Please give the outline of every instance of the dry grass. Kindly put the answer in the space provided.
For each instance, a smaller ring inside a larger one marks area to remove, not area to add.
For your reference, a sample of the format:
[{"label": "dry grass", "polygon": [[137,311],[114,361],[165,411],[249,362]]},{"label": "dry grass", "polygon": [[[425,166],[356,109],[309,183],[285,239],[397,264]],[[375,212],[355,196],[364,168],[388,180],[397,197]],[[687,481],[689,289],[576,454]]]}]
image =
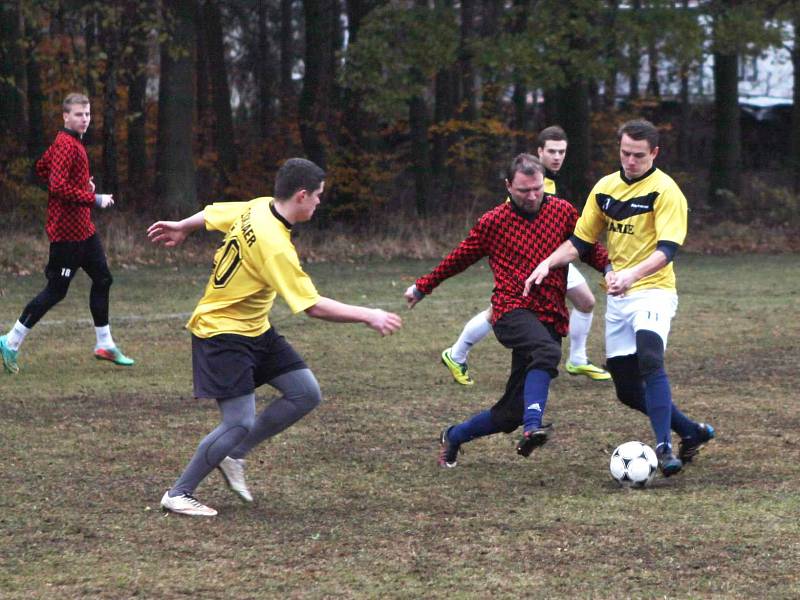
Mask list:
[{"label": "dry grass", "polygon": [[[434,466],[437,430],[491,404],[501,391],[508,367],[508,352],[489,339],[472,352],[473,389],[456,386],[438,361],[439,351],[452,341],[465,320],[486,304],[491,285],[487,267],[478,265],[448,283],[405,316],[401,333],[383,340],[364,327],[319,323],[276,307],[276,325],[304,355],[321,382],[326,400],[317,411],[252,455],[248,471],[257,502],[241,506],[215,473],[197,490],[200,498],[221,511],[217,519],[203,520],[160,514],[156,504],[217,416],[212,403],[191,400],[189,345],[179,314],[191,310],[207,275],[207,268],[182,265],[116,269],[112,311],[115,336],[125,350],[140,361],[133,369],[116,368],[91,359],[92,327],[74,319],[87,316],[85,277],[79,277],[69,297],[34,330],[23,349],[20,376],[0,378],[4,474],[0,497],[0,596],[7,598],[471,598],[532,596],[554,598],[794,598],[800,588],[800,483],[800,419],[796,410],[798,325],[800,266],[796,256],[708,257],[684,255],[680,260],[681,304],[667,355],[676,400],[689,415],[715,423],[720,435],[685,472],[639,493],[618,489],[606,473],[610,450],[621,441],[651,438],[646,420],[614,401],[611,387],[561,375],[554,383],[548,411],[557,426],[554,440],[526,461],[513,454],[513,437],[501,435],[469,444],[456,469],[443,471]],[[434,261],[311,264],[310,269],[322,293],[345,300],[402,311],[401,291]],[[0,275],[0,325],[6,328],[41,283],[41,277]],[[602,319],[597,318],[589,354],[600,360]]]}]

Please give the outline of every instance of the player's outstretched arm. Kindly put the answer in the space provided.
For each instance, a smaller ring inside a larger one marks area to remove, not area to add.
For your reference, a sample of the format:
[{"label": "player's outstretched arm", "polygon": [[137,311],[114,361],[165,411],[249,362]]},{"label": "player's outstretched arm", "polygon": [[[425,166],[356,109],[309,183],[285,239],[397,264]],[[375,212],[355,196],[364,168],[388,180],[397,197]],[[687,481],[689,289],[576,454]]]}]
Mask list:
[{"label": "player's outstretched arm", "polygon": [[358,322],[363,323],[384,336],[389,335],[401,328],[402,320],[398,315],[381,310],[342,303],[323,296],[316,304],[304,311],[311,317],[334,322]]},{"label": "player's outstretched arm", "polygon": [[538,265],[526,280],[523,291],[523,296],[528,296],[533,285],[539,285],[542,281],[549,273],[550,269],[564,266],[578,258],[578,250],[572,242],[567,240],[560,246],[547,258]]},{"label": "player's outstretched arm", "polygon": [[190,233],[204,226],[205,220],[203,210],[187,218],[180,221],[159,221],[151,225],[147,230],[147,234],[150,240],[154,243],[160,243],[168,247],[173,247],[182,243]]}]

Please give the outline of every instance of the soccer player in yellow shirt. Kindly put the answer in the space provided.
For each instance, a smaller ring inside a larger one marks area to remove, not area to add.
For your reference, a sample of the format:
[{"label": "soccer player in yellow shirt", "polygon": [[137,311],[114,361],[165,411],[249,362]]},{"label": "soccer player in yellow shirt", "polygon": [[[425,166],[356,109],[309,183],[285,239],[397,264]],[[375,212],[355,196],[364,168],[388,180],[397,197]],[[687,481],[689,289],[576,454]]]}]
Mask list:
[{"label": "soccer player in yellow shirt", "polygon": [[[181,221],[158,221],[148,228],[149,238],[168,247],[179,245],[193,231],[202,227],[226,233],[222,244],[215,254],[213,270],[204,293],[187,325],[192,335],[192,359],[195,398],[215,398],[221,411],[221,423],[203,439],[183,473],[160,501],[165,510],[187,515],[214,516],[218,512],[194,498],[195,487],[215,468],[219,468],[230,488],[246,503],[253,500],[244,478],[244,457],[258,444],[284,430],[314,409],[322,401],[318,382],[302,358],[268,320],[275,297],[281,296],[293,313],[305,312],[309,316],[329,321],[363,323],[385,336],[401,328],[401,317],[381,310],[346,304],[321,296],[300,264],[291,236],[292,225],[311,219],[323,193],[325,172],[311,161],[294,157],[285,162],[277,173],[274,198],[262,197],[246,202],[218,202]],[[256,416],[255,388],[267,383],[283,394]]]},{"label": "soccer player in yellow shirt", "polygon": [[[673,403],[669,381],[664,366],[664,356],[671,322],[678,305],[673,260],[687,233],[687,200],[673,179],[653,165],[659,150],[659,131],[650,121],[639,119],[624,123],[619,131],[621,169],[602,178],[591,191],[572,237],[535,268],[525,283],[525,292],[542,281],[551,269],[569,263],[592,246],[605,230],[609,256],[613,269],[606,274],[608,293],[606,320],[606,341],[607,367],[614,381],[618,398],[627,405],[648,415],[656,438],[656,451],[662,473],[667,477],[679,472],[715,434],[713,426],[688,419]],[[672,452],[671,429],[677,432],[681,439],[678,457]]]}]

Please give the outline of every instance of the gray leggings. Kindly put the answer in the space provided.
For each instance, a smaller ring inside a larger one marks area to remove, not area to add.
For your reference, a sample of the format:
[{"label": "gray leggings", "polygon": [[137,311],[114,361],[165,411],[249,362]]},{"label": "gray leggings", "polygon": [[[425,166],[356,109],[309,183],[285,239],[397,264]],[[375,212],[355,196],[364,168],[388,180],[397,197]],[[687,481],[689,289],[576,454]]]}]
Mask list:
[{"label": "gray leggings", "polygon": [[286,429],[318,406],[321,400],[321,393],[318,382],[311,371],[307,368],[289,372],[275,378],[267,383],[280,391],[282,395],[269,404],[259,416],[255,416],[255,393],[217,401],[223,421],[202,440],[186,468],[169,492],[170,497],[186,493],[192,494],[201,481],[227,456],[234,458],[244,458],[256,445]]}]

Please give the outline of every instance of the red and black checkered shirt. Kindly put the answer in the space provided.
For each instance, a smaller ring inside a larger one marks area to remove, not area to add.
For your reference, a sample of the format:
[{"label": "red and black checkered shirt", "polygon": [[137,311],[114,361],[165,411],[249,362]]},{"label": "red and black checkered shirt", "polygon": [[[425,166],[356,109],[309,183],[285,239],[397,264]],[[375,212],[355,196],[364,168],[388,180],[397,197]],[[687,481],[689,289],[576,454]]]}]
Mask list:
[{"label": "red and black checkered shirt", "polygon": [[[578,218],[577,210],[567,201],[546,194],[539,211],[534,216],[521,213],[512,203],[506,202],[485,213],[462,242],[429,274],[418,279],[415,284],[420,292],[428,294],[444,280],[461,272],[482,258],[487,256],[494,276],[494,289],[491,299],[493,324],[503,315],[515,309],[522,308],[534,311],[542,322],[551,323],[560,335],[566,336],[569,326],[569,315],[565,303],[567,267],[552,269],[539,286],[532,286],[529,296],[523,297],[524,283],[535,267],[554,252],[572,233]],[[595,244],[585,261],[602,273],[609,263],[607,251],[601,244]]]},{"label": "red and black checkered shirt", "polygon": [[36,164],[36,171],[39,177],[47,182],[49,194],[46,231],[51,242],[85,240],[95,233],[95,227],[91,219],[91,209],[95,202],[95,195],[89,188],[90,177],[88,156],[84,147],[77,134],[64,128],[57,135],[54,142]]}]

